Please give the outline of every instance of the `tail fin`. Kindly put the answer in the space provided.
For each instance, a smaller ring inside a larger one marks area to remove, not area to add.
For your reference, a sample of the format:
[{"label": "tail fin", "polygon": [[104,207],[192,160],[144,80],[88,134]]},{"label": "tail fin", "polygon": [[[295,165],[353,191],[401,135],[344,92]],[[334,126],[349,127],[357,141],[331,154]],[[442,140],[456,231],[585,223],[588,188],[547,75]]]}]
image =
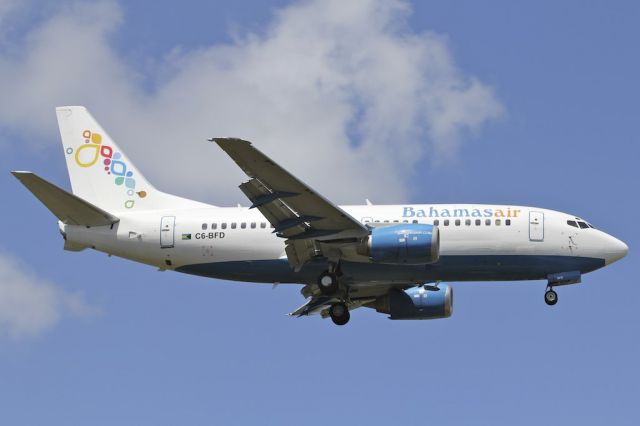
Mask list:
[{"label": "tail fin", "polygon": [[178,208],[199,203],[163,193],[155,189],[143,176],[93,117],[84,106],[64,106],[56,108],[56,112],[73,193],[77,196],[98,207],[110,212],[157,209]]}]

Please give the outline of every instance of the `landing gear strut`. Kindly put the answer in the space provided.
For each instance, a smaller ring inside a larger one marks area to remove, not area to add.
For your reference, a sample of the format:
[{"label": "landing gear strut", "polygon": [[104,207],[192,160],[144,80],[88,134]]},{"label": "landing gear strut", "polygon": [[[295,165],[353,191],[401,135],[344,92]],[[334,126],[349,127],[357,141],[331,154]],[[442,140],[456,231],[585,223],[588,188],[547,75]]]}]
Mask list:
[{"label": "landing gear strut", "polygon": [[343,303],[338,303],[331,306],[329,310],[329,313],[332,320],[336,325],[346,325],[350,318],[350,313],[348,307]]},{"label": "landing gear strut", "polygon": [[544,295],[545,303],[550,306],[555,305],[558,301],[558,296],[556,292],[551,288],[553,287],[548,287]]},{"label": "landing gear strut", "polygon": [[317,280],[318,287],[323,295],[332,297],[332,299],[336,298],[340,300],[333,304],[329,307],[328,312],[334,324],[339,325],[346,325],[350,319],[350,312],[344,298],[349,296],[345,294],[341,290],[338,277],[342,275],[340,268],[339,261],[330,261],[328,269],[321,273]]}]

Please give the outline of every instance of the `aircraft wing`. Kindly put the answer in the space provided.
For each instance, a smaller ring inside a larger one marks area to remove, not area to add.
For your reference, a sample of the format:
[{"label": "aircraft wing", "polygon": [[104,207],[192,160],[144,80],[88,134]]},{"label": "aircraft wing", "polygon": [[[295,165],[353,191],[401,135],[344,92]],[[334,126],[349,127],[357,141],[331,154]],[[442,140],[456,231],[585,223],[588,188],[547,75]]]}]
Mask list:
[{"label": "aircraft wing", "polygon": [[339,207],[329,201],[277,164],[247,141],[235,138],[214,138],[209,140],[216,142],[240,167],[250,179],[239,186],[252,203],[251,208],[258,208],[261,212],[274,227],[274,232],[279,236],[287,239],[286,251],[289,262],[297,270],[318,251],[312,242],[361,237],[369,234],[369,230],[362,224]]},{"label": "aircraft wing", "polygon": [[[387,294],[391,288],[401,289],[405,289],[416,286],[416,282],[408,282],[402,283],[398,282],[379,283],[374,286],[367,283],[352,283],[352,292],[346,303],[349,310],[354,310],[375,301],[377,297]],[[344,300],[337,296],[330,296],[324,295],[313,290],[312,283],[304,287],[301,291],[302,295],[306,297],[305,303],[297,309],[287,315],[297,317],[311,315],[320,313],[324,317],[328,317],[328,308],[333,304]],[[358,284],[365,284],[364,286]]]},{"label": "aircraft wing", "polygon": [[[339,297],[319,295],[321,296],[313,296],[308,298],[305,304],[287,315],[298,317],[311,315],[320,313],[323,318],[329,317],[328,310],[332,304],[342,301]],[[352,298],[347,301],[347,306],[350,311],[357,309],[368,303],[376,301],[375,297],[368,297],[366,298]]]}]

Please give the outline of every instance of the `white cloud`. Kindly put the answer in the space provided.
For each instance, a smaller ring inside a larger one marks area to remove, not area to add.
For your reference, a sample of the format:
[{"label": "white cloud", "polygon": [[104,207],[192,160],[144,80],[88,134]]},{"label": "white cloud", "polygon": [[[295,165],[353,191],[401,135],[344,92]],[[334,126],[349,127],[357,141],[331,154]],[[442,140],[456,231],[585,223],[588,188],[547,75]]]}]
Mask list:
[{"label": "white cloud", "polygon": [[335,201],[358,203],[368,196],[379,202],[406,200],[410,195],[409,180],[419,165],[454,156],[467,130],[477,130],[504,111],[491,88],[456,67],[443,36],[430,32],[415,33],[406,22],[411,10],[405,2],[391,0],[347,2],[336,0],[312,0],[295,3],[280,10],[263,34],[242,34],[232,42],[189,51],[174,50],[159,62],[158,71],[148,79],[159,82],[153,90],[144,90],[141,77],[112,46],[109,35],[121,25],[127,25],[117,4],[109,1],[87,4],[72,4],[33,30],[23,42],[23,53],[0,58],[0,90],[10,102],[0,103],[0,124],[50,143],[56,131],[53,107],[60,104],[86,104],[155,185],[169,191],[219,203],[244,200],[237,187],[244,177],[219,149],[203,141],[209,136],[237,136],[246,138],[305,181]]},{"label": "white cloud", "polygon": [[63,318],[69,316],[85,316],[94,314],[98,311],[86,303],[84,299],[80,294],[66,292],[44,278],[37,276],[29,271],[28,267],[12,256],[0,253],[0,335],[7,335],[13,337],[21,337],[37,335],[53,327]]}]

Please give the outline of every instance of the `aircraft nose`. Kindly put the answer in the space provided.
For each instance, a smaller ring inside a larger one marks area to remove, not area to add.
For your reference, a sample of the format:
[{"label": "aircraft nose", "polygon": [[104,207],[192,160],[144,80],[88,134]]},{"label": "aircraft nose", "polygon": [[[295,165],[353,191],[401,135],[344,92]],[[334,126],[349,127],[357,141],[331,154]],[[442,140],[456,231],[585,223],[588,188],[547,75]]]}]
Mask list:
[{"label": "aircraft nose", "polygon": [[607,235],[607,240],[604,246],[605,260],[605,264],[610,264],[625,257],[628,253],[628,247],[623,241],[619,240],[613,236]]}]

